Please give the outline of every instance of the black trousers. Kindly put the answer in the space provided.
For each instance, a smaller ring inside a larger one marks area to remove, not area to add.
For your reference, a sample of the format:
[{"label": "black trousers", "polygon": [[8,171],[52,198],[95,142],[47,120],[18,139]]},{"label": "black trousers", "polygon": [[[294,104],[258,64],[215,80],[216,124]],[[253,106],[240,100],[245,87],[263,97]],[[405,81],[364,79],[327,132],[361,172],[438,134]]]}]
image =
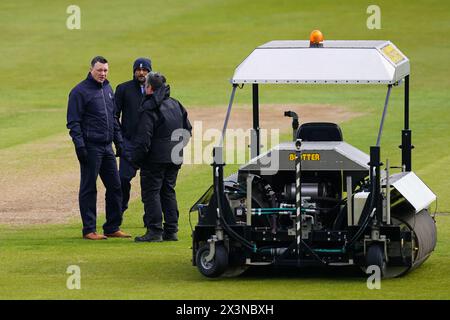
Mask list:
[{"label": "black trousers", "polygon": [[130,156],[132,149],[132,145],[130,141],[124,137],[123,140],[123,155],[120,159],[119,170],[119,174],[121,183],[122,195],[122,213],[127,210],[130,197],[131,185],[131,181],[136,175],[137,170],[133,167],[129,161]]},{"label": "black trousers", "polygon": [[[179,214],[177,204],[175,189],[177,177],[180,166],[170,163],[155,163],[145,168],[140,169],[142,200],[144,204],[144,226],[148,229],[156,233],[162,233],[163,231],[167,233],[174,233],[178,231],[178,220]],[[164,226],[163,223],[163,214],[164,216]]]},{"label": "black trousers", "polygon": [[88,159],[87,163],[80,163],[81,173],[81,178],[79,194],[79,204],[83,225],[83,235],[96,231],[96,206],[97,194],[96,181],[99,174],[106,189],[106,193],[105,197],[106,203],[106,221],[103,227],[104,233],[113,233],[119,230],[122,220],[122,195],[120,182],[116,159],[111,144],[101,145],[88,143],[86,146],[88,153]]}]

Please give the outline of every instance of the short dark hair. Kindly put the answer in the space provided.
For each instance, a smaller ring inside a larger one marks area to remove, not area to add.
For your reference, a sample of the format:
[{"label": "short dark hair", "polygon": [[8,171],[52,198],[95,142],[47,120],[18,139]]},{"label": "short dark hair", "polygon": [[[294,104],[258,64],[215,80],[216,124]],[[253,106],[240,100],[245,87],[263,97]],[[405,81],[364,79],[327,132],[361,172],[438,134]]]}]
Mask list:
[{"label": "short dark hair", "polygon": [[166,77],[158,72],[151,72],[149,73],[148,73],[146,81],[147,86],[150,86],[154,89],[152,90],[156,90],[163,86],[166,82]]},{"label": "short dark hair", "polygon": [[108,63],[108,61],[102,56],[98,56],[94,57],[91,61],[91,67],[92,67],[98,62],[102,63],[103,64]]}]

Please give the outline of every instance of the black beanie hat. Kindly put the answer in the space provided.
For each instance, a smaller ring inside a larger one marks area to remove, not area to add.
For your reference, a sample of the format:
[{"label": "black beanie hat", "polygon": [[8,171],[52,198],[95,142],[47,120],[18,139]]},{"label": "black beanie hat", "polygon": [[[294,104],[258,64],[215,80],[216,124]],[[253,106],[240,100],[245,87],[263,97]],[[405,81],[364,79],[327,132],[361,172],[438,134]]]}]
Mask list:
[{"label": "black beanie hat", "polygon": [[136,69],[141,68],[147,69],[149,72],[152,71],[151,62],[151,60],[147,58],[140,58],[136,59],[133,65],[133,76]]}]

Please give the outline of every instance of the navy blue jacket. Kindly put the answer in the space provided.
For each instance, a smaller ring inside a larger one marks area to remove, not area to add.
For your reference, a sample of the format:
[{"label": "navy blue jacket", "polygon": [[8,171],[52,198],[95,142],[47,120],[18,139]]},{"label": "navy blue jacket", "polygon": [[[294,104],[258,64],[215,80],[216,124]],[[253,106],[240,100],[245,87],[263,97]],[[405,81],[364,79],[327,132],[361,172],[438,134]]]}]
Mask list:
[{"label": "navy blue jacket", "polygon": [[116,116],[118,119],[122,114],[121,123],[121,131],[123,136],[129,140],[131,140],[131,138],[134,134],[138,123],[138,118],[140,106],[145,94],[142,93],[140,84],[138,80],[134,79],[118,85],[115,92]]},{"label": "navy blue jacket", "polygon": [[[170,86],[162,86],[152,94],[145,97],[140,111],[139,120],[135,136],[133,138],[134,149],[130,158],[134,164],[144,169],[151,167],[153,163],[171,163],[179,165],[182,163],[182,147],[187,144],[191,135],[192,128],[186,110],[179,101],[170,97]],[[184,136],[177,136],[178,141],[173,140],[172,134],[179,129],[185,129]],[[173,160],[172,155],[173,150],[177,154],[177,158]]]},{"label": "navy blue jacket", "polygon": [[86,142],[90,142],[104,144],[110,144],[113,140],[115,144],[122,145],[122,138],[118,121],[115,115],[115,111],[114,92],[106,79],[102,84],[96,81],[89,72],[86,79],[73,88],[69,95],[67,117],[67,128],[76,148],[84,147]]}]

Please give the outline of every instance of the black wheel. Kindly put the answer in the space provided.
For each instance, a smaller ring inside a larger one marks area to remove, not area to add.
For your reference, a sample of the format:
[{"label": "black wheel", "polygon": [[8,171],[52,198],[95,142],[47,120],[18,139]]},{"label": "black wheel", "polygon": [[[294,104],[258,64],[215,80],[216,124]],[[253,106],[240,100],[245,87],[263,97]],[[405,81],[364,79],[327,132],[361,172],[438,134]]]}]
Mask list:
[{"label": "black wheel", "polygon": [[213,278],[221,276],[226,270],[228,266],[228,253],[223,245],[215,245],[215,255],[211,261],[207,261],[206,257],[210,254],[210,247],[208,243],[200,248],[197,252],[196,257],[196,264],[201,274],[207,277]]},{"label": "black wheel", "polygon": [[368,267],[374,265],[379,267],[380,269],[381,275],[383,278],[386,274],[386,268],[387,268],[385,259],[384,254],[384,248],[382,244],[372,244],[368,249],[366,253],[366,267]]}]

